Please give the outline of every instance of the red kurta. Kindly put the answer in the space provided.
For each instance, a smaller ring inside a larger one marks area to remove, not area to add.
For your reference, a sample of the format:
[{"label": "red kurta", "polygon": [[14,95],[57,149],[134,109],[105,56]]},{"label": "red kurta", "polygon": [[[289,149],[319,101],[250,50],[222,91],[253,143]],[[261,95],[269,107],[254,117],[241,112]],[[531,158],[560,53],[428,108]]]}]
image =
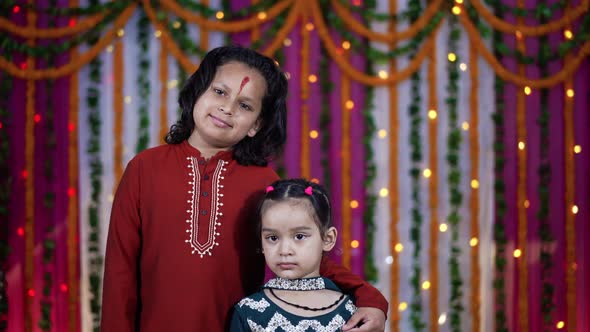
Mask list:
[{"label": "red kurta", "polygon": [[[222,331],[227,327],[232,306],[246,295],[255,291],[262,281],[264,274],[264,260],[262,255],[256,253],[256,238],[252,214],[265,187],[279,177],[269,167],[242,166],[232,159],[232,152],[222,152],[207,160],[186,141],[180,144],[159,146],[140,153],[129,163],[121,180],[113,204],[107,243],[103,295],[101,330],[105,332],[154,331]],[[357,298],[357,306],[378,307],[387,313],[387,303],[378,291],[342,267],[326,261],[322,267],[322,273]]]}]

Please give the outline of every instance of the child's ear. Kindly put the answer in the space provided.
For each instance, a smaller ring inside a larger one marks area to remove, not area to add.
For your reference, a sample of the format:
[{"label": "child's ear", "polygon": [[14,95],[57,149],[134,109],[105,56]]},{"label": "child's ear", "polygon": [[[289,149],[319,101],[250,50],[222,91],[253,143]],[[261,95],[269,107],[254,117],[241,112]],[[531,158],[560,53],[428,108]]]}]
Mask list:
[{"label": "child's ear", "polygon": [[262,122],[261,118],[258,118],[254,125],[249,130],[247,134],[250,137],[254,137],[259,130],[260,130]]},{"label": "child's ear", "polygon": [[337,231],[335,227],[331,227],[325,232],[323,242],[324,242],[323,247],[323,251],[327,252],[331,250],[335,246],[337,237]]}]

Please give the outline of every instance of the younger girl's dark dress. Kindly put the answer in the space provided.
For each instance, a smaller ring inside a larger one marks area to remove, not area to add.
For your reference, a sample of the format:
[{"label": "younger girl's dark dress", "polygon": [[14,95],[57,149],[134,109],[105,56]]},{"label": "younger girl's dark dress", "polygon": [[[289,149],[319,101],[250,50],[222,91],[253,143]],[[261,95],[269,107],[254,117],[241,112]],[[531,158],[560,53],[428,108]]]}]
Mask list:
[{"label": "younger girl's dark dress", "polygon": [[[265,294],[264,289],[256,293],[243,299],[235,306],[230,329],[231,332],[247,331],[259,331],[270,332],[275,331],[288,332],[295,331],[299,332],[316,331],[329,332],[340,331],[342,326],[345,324],[357,309],[349,295],[346,295],[332,311],[318,316],[309,317],[299,316],[286,311],[275,303],[276,299],[271,299]],[[339,288],[329,279],[322,277],[314,278],[298,279],[305,282],[320,283],[322,286],[316,289],[328,289],[341,292]],[[268,281],[263,288],[288,289],[281,287],[275,287],[286,279],[276,278]]]}]

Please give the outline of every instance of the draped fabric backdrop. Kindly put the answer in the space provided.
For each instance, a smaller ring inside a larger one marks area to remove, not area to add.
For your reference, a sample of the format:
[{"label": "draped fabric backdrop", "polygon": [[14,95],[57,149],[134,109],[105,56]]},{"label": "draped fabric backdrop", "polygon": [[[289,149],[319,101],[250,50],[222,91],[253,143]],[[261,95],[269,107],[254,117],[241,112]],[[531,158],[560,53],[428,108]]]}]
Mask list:
[{"label": "draped fabric backdrop", "polygon": [[178,117],[177,94],[185,79],[195,70],[203,53],[214,47],[231,43],[253,47],[276,59],[289,77],[288,138],[283,156],[271,163],[281,176],[310,178],[330,188],[339,241],[330,256],[376,285],[390,301],[387,331],[589,331],[590,293],[590,105],[590,20],[588,0],[429,0],[324,0],[201,0],[119,1],[23,0],[0,3],[0,228],[0,331],[95,331],[99,329],[103,260],[110,209],[117,184],[126,164],[137,152],[163,143],[162,138]]}]

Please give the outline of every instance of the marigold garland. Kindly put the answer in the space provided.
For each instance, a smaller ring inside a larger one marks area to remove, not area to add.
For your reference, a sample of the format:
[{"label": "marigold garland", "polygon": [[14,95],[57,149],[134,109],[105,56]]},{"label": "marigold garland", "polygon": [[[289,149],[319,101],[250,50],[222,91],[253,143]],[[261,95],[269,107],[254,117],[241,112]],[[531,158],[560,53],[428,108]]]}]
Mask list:
[{"label": "marigold garland", "polygon": [[[32,313],[34,289],[34,264],[35,230],[35,169],[34,165],[35,161],[34,157],[35,151],[35,124],[34,120],[35,114],[35,81],[30,79],[26,81],[25,130],[25,166],[26,172],[25,179],[25,206],[30,208],[25,208],[25,222],[24,220],[25,242],[24,290],[25,304],[24,312],[25,314],[25,332],[33,332],[33,320]],[[26,15],[27,19],[27,26],[32,27],[36,25],[37,19],[36,13],[32,10],[28,10]],[[28,68],[34,68],[36,60],[32,57],[28,57],[26,61]],[[29,46],[34,45],[35,41],[30,39],[26,41]],[[32,5],[34,1],[29,0],[28,3]]]},{"label": "marigold garland", "polygon": [[[574,130],[574,100],[575,96],[569,97],[565,92],[564,109],[564,135],[565,137],[563,150],[565,154],[565,205],[566,209],[565,214],[566,260],[565,272],[566,278],[567,331],[576,331],[576,246],[576,214],[571,210],[575,204],[575,171],[574,148],[575,143]],[[573,78],[569,77],[565,82],[564,86],[564,90],[573,89]],[[570,60],[568,55],[566,61]]]},{"label": "marigold garland", "polygon": [[343,6],[339,2],[339,0],[331,0],[331,3],[336,13],[344,20],[346,25],[354,32],[372,41],[376,41],[386,43],[391,43],[394,41],[408,39],[412,38],[426,27],[426,26],[439,11],[443,0],[433,0],[429,5],[422,13],[422,15],[405,30],[401,31],[394,31],[390,33],[380,33],[376,32],[371,29],[366,27],[357,21],[351,13]]}]

